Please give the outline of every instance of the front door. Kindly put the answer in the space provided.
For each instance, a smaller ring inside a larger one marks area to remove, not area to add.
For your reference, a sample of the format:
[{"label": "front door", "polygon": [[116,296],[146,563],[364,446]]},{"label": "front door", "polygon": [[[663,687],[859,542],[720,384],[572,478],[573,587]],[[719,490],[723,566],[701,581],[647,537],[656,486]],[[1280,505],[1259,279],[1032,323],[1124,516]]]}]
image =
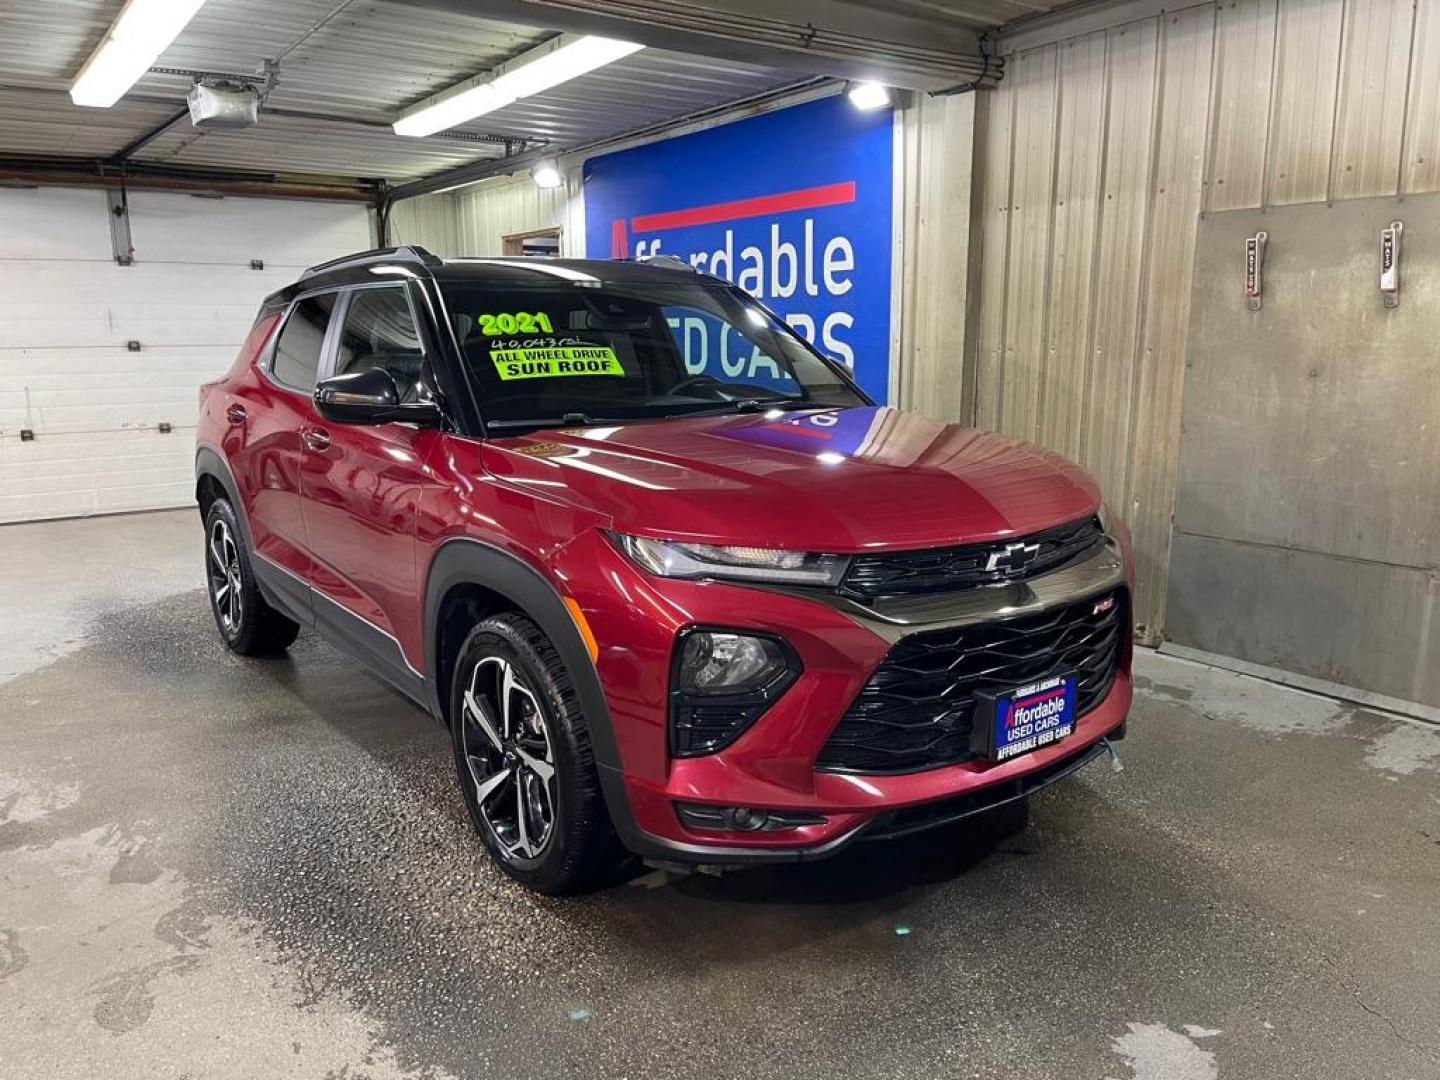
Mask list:
[{"label": "front door", "polygon": [[[358,653],[404,679],[420,669],[423,653],[415,541],[416,513],[425,477],[425,463],[440,433],[409,423],[350,425],[318,420],[305,430],[302,488],[306,531],[313,560],[315,620]],[[342,312],[332,372],[337,375],[380,366],[393,374],[404,402],[421,395],[425,354],[404,284],[355,289]]]}]

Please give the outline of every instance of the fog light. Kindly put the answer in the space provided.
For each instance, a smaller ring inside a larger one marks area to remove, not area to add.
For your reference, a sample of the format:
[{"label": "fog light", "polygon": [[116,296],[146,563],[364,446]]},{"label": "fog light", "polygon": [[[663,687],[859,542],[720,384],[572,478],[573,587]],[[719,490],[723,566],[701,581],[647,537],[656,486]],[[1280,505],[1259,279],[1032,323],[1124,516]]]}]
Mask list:
[{"label": "fog light", "polygon": [[828,819],[823,815],[808,812],[771,810],[742,807],[728,807],[699,804],[679,803],[676,807],[677,815],[684,826],[693,829],[718,832],[772,832],[789,831],[805,826],[825,824]]},{"label": "fog light", "polygon": [[793,682],[802,669],[797,656],[781,639],[769,635],[695,627],[683,633],[676,645],[671,684],[671,753],[678,757],[712,753],[734,742]]},{"label": "fog light", "polygon": [[764,828],[767,822],[768,814],[764,811],[741,807],[728,809],[725,815],[727,823],[730,828],[741,831],[756,831]]},{"label": "fog light", "polygon": [[776,640],[733,633],[698,631],[686,635],[682,648],[678,686],[682,693],[703,695],[741,693],[763,687],[786,669],[786,660]]}]

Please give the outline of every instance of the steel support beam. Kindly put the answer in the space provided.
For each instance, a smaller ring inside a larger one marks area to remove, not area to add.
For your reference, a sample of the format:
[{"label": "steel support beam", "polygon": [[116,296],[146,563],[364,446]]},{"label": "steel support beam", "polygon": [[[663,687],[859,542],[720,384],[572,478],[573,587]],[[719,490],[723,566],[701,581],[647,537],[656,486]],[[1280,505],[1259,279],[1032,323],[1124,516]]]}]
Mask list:
[{"label": "steel support beam", "polygon": [[311,182],[261,173],[159,166],[132,161],[117,165],[101,160],[68,158],[28,159],[0,157],[0,181],[85,187],[150,189],[265,197],[306,198],[377,203],[381,191],[375,182],[358,180],[349,185],[340,180]]},{"label": "steel support beam", "polygon": [[728,0],[723,5],[695,0],[403,0],[414,5],[563,31],[602,35],[634,41],[652,47],[851,80],[876,80],[895,87],[924,91],[944,90],[974,79],[984,69],[978,32],[947,17],[918,15],[915,9],[870,8],[837,0]]}]

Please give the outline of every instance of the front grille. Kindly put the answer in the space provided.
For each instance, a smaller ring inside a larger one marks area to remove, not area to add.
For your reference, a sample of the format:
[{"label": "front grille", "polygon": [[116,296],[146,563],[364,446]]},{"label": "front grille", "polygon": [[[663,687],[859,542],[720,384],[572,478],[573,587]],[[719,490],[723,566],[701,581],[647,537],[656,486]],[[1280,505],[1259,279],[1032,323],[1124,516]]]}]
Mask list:
[{"label": "front grille", "polygon": [[1104,531],[1098,517],[1094,516],[1026,536],[955,547],[898,552],[864,554],[853,557],[841,585],[842,592],[861,599],[958,590],[1023,581],[1061,567],[1098,549],[1104,542]]},{"label": "front grille", "polygon": [[[1062,671],[1077,675],[1077,711],[1082,716],[1101,702],[1112,684],[1128,619],[1124,588],[1033,615],[911,635],[895,644],[852,704],[818,756],[817,769],[859,773],[896,773],[923,770],[970,759],[976,691],[1003,692]],[[1112,597],[1116,601],[1103,610],[1103,601]]]}]

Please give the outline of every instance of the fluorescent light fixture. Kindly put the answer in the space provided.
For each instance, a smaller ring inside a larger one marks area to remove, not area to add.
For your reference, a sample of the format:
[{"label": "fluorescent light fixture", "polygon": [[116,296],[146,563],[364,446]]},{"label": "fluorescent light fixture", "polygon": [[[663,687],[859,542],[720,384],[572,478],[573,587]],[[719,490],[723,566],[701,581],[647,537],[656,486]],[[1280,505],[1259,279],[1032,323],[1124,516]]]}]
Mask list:
[{"label": "fluorescent light fixture", "polygon": [[92,52],[70,88],[70,95],[75,105],[104,108],[112,107],[127,90],[137,82],[186,26],[206,0],[128,0],[98,47]]},{"label": "fluorescent light fixture", "polygon": [[852,105],[861,111],[869,111],[885,107],[890,104],[890,90],[882,84],[873,82],[862,82],[853,84],[848,91],[848,97]]},{"label": "fluorescent light fixture", "polygon": [[482,76],[462,84],[460,89],[424,103],[395,122],[392,127],[397,134],[418,137],[429,135],[454,127],[612,63],[642,48],[639,44],[596,36],[561,35],[497,69],[493,76]]},{"label": "fluorescent light fixture", "polygon": [[518,100],[513,95],[507,96],[498,91],[494,83],[483,83],[404,117],[392,124],[397,135],[423,137],[457,126],[477,117],[501,108]]},{"label": "fluorescent light fixture", "polygon": [[546,159],[539,162],[533,167],[531,175],[534,182],[539,188],[546,189],[558,188],[564,184],[564,178],[555,161]]}]

